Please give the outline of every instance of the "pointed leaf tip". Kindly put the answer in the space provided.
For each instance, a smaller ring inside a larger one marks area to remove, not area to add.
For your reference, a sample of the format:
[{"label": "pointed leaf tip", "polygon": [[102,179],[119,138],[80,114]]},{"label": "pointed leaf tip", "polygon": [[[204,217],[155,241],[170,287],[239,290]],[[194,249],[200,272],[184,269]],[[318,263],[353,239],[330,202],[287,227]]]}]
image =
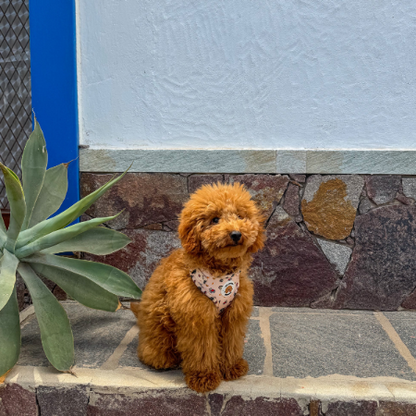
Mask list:
[{"label": "pointed leaf tip", "polygon": [[10,169],[5,166],[0,161],[0,168],[3,172],[6,189],[7,198],[10,205],[10,223],[7,232],[7,236],[6,249],[13,253],[15,249],[16,241],[21,229],[24,219],[26,211],[26,207],[22,185],[16,174]]},{"label": "pointed leaf tip", "polygon": [[54,217],[44,221],[27,230],[23,231],[19,237],[19,241],[17,243],[17,249],[41,237],[54,231],[65,227],[81,215],[100,197],[109,189],[124,177],[127,171],[114,178],[96,190],[79,201],[63,212]]},{"label": "pointed leaf tip", "polygon": [[22,169],[22,175],[23,187],[27,209],[25,218],[22,229],[26,229],[31,220],[33,209],[39,196],[44,181],[48,157],[46,149],[46,144],[43,133],[37,120],[35,118],[35,125],[34,129],[30,135],[23,152],[21,165]]},{"label": "pointed leaf tip", "polygon": [[68,187],[68,172],[66,164],[61,164],[47,170],[45,174],[43,185],[38,198],[34,207],[31,219],[28,228],[30,228],[47,219],[48,217],[56,212],[64,201]]}]

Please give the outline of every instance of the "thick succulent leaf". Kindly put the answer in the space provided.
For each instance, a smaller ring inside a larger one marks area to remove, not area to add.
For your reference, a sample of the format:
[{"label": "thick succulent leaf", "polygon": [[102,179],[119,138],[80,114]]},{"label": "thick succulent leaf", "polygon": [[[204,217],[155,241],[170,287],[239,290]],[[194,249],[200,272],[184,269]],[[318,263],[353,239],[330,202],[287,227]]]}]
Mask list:
[{"label": "thick succulent leaf", "polygon": [[7,196],[10,206],[10,223],[7,232],[7,241],[5,247],[9,252],[14,253],[17,238],[21,229],[25,217],[26,209],[25,200],[24,198],[23,189],[19,180],[15,173],[1,163],[0,164],[0,168],[3,172]]},{"label": "thick succulent leaf", "polygon": [[1,211],[0,209],[0,233],[3,232],[5,234],[7,231],[3,218]]},{"label": "thick succulent leaf", "polygon": [[64,309],[54,296],[40,279],[29,265],[23,263],[19,265],[18,270],[24,281],[30,293],[34,306],[40,330],[42,343],[45,354],[49,361],[57,370],[66,371],[70,369],[74,361],[74,348],[72,331],[70,325],[69,320]]},{"label": "thick succulent leaf", "polygon": [[16,271],[19,261],[14,255],[10,253],[4,249],[3,256],[0,260],[0,312],[9,300],[10,296],[12,295],[15,284],[16,278]]},{"label": "thick succulent leaf", "polygon": [[0,312],[0,377],[12,368],[18,360],[20,351],[21,340],[19,316],[17,297],[16,292],[15,288],[5,307]]},{"label": "thick succulent leaf", "polygon": [[127,274],[116,268],[109,265],[100,263],[63,257],[49,254],[36,254],[21,260],[25,262],[44,264],[52,266],[78,274],[82,275],[96,283],[98,285],[116,295],[137,298],[141,297],[141,291],[134,282]]},{"label": "thick succulent leaf", "polygon": [[7,231],[3,218],[1,211],[0,209],[0,253],[7,239]]},{"label": "thick succulent leaf", "polygon": [[0,256],[1,256],[3,249],[3,247],[6,241],[7,241],[7,237],[6,234],[5,234],[0,231]]},{"label": "thick succulent leaf", "polygon": [[113,312],[117,310],[120,304],[117,296],[102,288],[90,280],[78,274],[42,264],[33,263],[29,263],[35,272],[47,278],[55,283],[71,297],[80,303],[90,308]]},{"label": "thick succulent leaf", "polygon": [[68,180],[67,176],[68,168],[68,164],[61,164],[47,170],[45,176],[42,188],[36,201],[28,227],[28,229],[45,220],[59,209],[65,198],[68,187]]},{"label": "thick succulent leaf", "polygon": [[118,216],[119,214],[110,217],[96,218],[86,222],[82,222],[60,230],[58,230],[36,240],[33,242],[15,251],[18,258],[22,258],[43,250],[70,239],[105,222],[110,221]]},{"label": "thick succulent leaf", "polygon": [[1,209],[0,212],[0,254],[2,251],[2,249],[7,239],[7,232],[6,227],[2,216]]},{"label": "thick succulent leaf", "polygon": [[26,144],[23,152],[21,165],[22,169],[23,192],[24,192],[26,204],[26,215],[23,223],[22,230],[26,229],[31,219],[33,209],[35,205],[42,187],[44,180],[48,158],[44,136],[39,124],[35,118],[35,127]]},{"label": "thick succulent leaf", "polygon": [[121,249],[131,242],[131,241],[126,235],[111,229],[103,227],[98,227],[89,230],[71,239],[56,245],[47,249],[42,250],[42,253],[46,253],[50,254],[68,252],[85,252],[97,255],[108,255]]},{"label": "thick succulent leaf", "polygon": [[3,246],[4,246],[7,240],[7,236],[6,233],[5,233],[0,230],[0,257],[1,255],[3,250]]},{"label": "thick succulent leaf", "polygon": [[44,221],[27,230],[23,231],[20,235],[17,244],[17,249],[37,239],[54,231],[64,228],[87,210],[92,204],[127,173],[127,171],[118,177],[111,180],[101,187],[89,195],[79,201],[63,212],[54,217]]}]

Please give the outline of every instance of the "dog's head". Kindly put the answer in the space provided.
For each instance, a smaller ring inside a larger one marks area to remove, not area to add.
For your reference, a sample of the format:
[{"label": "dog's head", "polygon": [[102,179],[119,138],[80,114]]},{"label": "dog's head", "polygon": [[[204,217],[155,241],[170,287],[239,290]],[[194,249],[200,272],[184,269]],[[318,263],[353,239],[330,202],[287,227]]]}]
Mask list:
[{"label": "dog's head", "polygon": [[239,182],[229,185],[219,184],[213,185],[205,185],[195,192],[185,205],[180,217],[180,224],[178,230],[182,245],[187,252],[196,255],[206,254],[217,259],[228,259],[240,257],[247,253],[254,253],[263,247],[265,238],[263,224],[263,218],[247,190]]}]

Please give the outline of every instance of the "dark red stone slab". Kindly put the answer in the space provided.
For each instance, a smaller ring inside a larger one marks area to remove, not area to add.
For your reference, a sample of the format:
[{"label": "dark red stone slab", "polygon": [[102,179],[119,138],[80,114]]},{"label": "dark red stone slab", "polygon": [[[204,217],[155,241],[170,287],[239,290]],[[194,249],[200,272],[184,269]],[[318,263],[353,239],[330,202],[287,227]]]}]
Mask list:
[{"label": "dark red stone slab", "polygon": [[377,208],[357,218],[355,224],[355,245],[350,262],[343,280],[343,284],[337,293],[336,306],[351,309],[396,310],[416,286],[416,207],[392,205]]},{"label": "dark red stone slab", "polygon": [[312,302],[329,293],[336,287],[337,275],[323,253],[314,243],[311,236],[300,228],[292,219],[284,222],[273,221],[279,213],[275,212],[267,228],[267,239],[265,247],[262,251],[256,254],[250,274],[254,284],[255,291],[254,300],[256,305],[265,306],[309,306]]},{"label": "dark red stone slab", "polygon": [[0,386],[0,416],[38,416],[38,410],[35,393],[27,390],[16,384],[8,384],[10,385]]},{"label": "dark red stone slab", "polygon": [[109,264],[122,270],[129,274],[138,285],[143,288],[162,258],[166,257],[175,249],[180,247],[180,242],[175,232],[141,229],[135,230],[127,229],[121,231],[125,234],[133,241],[123,249],[110,255],[104,256],[97,256],[85,254],[85,258],[87,259]]},{"label": "dark red stone slab", "polygon": [[130,396],[120,394],[116,395],[95,393],[92,393],[87,415],[90,416],[130,416],[135,415],[158,416],[203,416],[208,415],[206,404],[206,398],[202,395],[194,393],[187,389],[183,389],[174,391],[168,390],[146,391]]},{"label": "dark red stone slab", "polygon": [[257,175],[253,174],[246,174],[244,175],[230,175],[229,178],[230,183],[238,182],[244,184],[249,191],[255,201],[256,201],[266,217],[269,217],[273,210],[280,201],[287,187],[289,180],[288,176],[260,174]]},{"label": "dark red stone slab", "polygon": [[221,416],[221,411],[223,404],[224,400],[224,396],[221,394],[213,393],[211,394],[210,394],[208,398],[209,402],[211,416]]},{"label": "dark red stone slab", "polygon": [[325,416],[378,416],[377,409],[377,401],[367,401],[347,402],[339,401],[337,402],[333,402],[328,404],[327,411],[325,412]]},{"label": "dark red stone slab", "polygon": [[289,399],[281,398],[277,399],[273,398],[258,397],[255,399],[246,399],[239,396],[233,396],[226,404],[224,409],[221,414],[221,416],[240,416],[244,415],[257,416],[303,416],[304,414],[301,408],[295,399]]},{"label": "dark red stone slab", "polygon": [[401,187],[401,177],[398,175],[377,175],[373,176],[368,176],[365,178],[367,193],[368,197],[375,203],[378,205],[387,203],[392,201]]},{"label": "dark red stone slab", "polygon": [[305,183],[306,179],[306,175],[302,174],[289,174],[290,178],[295,181],[301,183]]},{"label": "dark red stone slab", "polygon": [[166,231],[172,231],[177,232],[179,225],[179,221],[177,220],[173,220],[171,221],[170,221],[163,223],[163,227],[162,229]]},{"label": "dark red stone slab", "polygon": [[416,416],[416,404],[403,403],[397,402],[388,402],[380,401],[378,410],[375,416]]},{"label": "dark red stone slab", "polygon": [[[86,213],[93,217],[101,217],[112,216],[123,210],[122,214],[108,224],[111,228],[120,230],[126,228],[138,228],[153,224],[177,219],[183,205],[188,199],[187,178],[177,174],[153,173],[132,173],[127,175],[99,199]],[[81,178],[81,195],[85,196],[92,192],[111,179],[112,175],[102,174],[82,173]]]},{"label": "dark red stone slab", "polygon": [[406,309],[416,310],[416,290],[412,290],[414,291],[407,297],[406,298],[400,306]]},{"label": "dark red stone slab", "polygon": [[290,215],[295,217],[299,215],[300,215],[300,201],[299,190],[300,188],[296,185],[289,183],[289,185],[286,192],[283,207],[286,212]]},{"label": "dark red stone slab", "polygon": [[188,181],[189,193],[193,193],[199,188],[204,185],[216,184],[216,183],[220,182],[224,182],[224,178],[222,174],[195,174],[197,175],[193,175],[189,176]]},{"label": "dark red stone slab", "polygon": [[89,400],[86,388],[73,388],[69,389],[41,386],[37,390],[37,398],[40,410],[40,414],[43,416],[53,416],[57,415],[74,416],[86,416],[88,401]]}]

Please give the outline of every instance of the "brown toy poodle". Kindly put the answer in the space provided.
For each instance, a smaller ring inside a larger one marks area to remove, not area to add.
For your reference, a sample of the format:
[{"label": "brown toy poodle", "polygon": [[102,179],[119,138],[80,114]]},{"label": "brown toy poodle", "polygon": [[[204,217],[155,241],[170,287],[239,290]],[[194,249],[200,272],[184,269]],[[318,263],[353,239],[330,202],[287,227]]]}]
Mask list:
[{"label": "brown toy poodle", "polygon": [[217,184],[212,186],[204,186],[195,192],[185,205],[180,217],[179,234],[183,248],[176,250],[158,266],[147,284],[140,303],[132,303],[131,307],[138,319],[139,332],[138,357],[142,362],[157,369],[166,369],[181,365],[188,386],[198,392],[206,392],[217,388],[222,380],[235,380],[248,372],[248,363],[243,359],[244,339],[246,328],[252,309],[253,287],[248,275],[253,253],[262,248],[265,240],[262,216],[249,194],[241,184],[230,185]]}]

